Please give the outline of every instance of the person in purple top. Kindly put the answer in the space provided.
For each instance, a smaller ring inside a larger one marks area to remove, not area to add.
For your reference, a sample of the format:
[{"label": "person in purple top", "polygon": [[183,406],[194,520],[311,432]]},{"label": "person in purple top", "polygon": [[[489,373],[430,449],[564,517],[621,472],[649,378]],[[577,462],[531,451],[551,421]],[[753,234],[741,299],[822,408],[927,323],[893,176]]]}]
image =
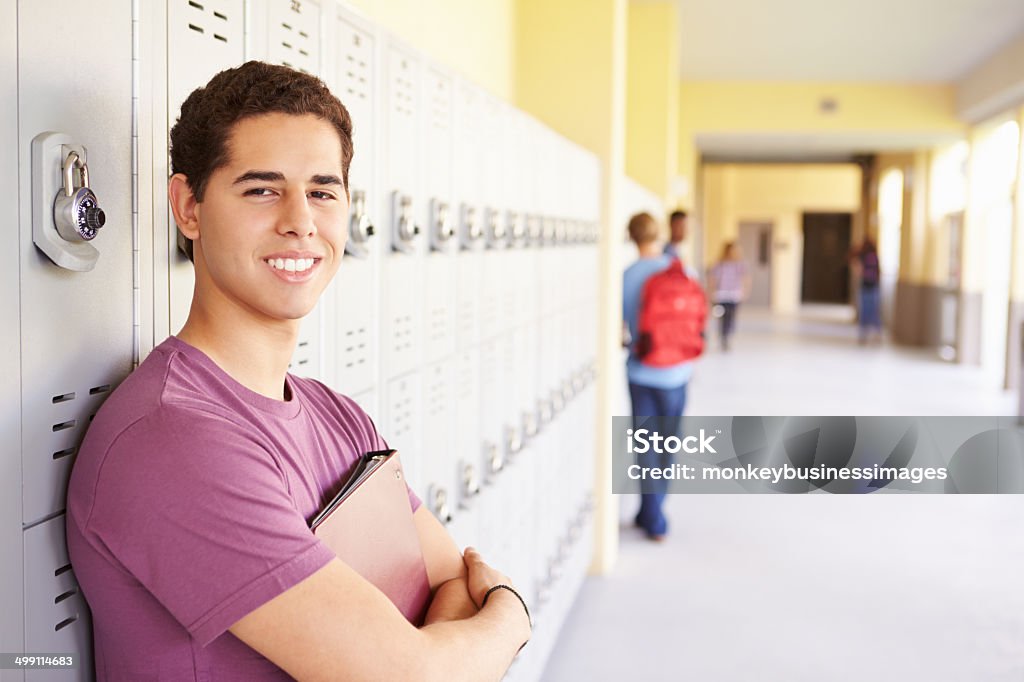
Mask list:
[{"label": "person in purple top", "polygon": [[354,402],[316,381],[287,374],[302,318],[311,311],[340,265],[347,235],[348,171],[353,152],[350,115],[318,79],[284,67],[252,62],[220,73],[189,96],[171,133],[170,203],[177,226],[187,239],[197,278],[189,318],[181,330],[158,345],[101,407],[82,445],[69,483],[67,541],[73,569],[92,612],[96,671],[98,680],[272,680],[285,679],[466,680],[499,679],[531,632],[527,612],[512,588],[487,591],[509,580],[469,548],[462,555],[446,531],[410,490],[409,499],[426,564],[432,602],[424,626],[415,628],[384,595],[344,563],[309,530],[308,523],[362,453],[387,447],[371,420]]},{"label": "person in purple top", "polygon": [[747,266],[741,255],[739,247],[733,240],[724,245],[721,258],[709,271],[709,288],[712,292],[712,299],[716,307],[721,309],[719,338],[722,349],[728,352],[730,337],[735,329],[735,319],[739,305],[748,295],[750,288],[750,277]]}]

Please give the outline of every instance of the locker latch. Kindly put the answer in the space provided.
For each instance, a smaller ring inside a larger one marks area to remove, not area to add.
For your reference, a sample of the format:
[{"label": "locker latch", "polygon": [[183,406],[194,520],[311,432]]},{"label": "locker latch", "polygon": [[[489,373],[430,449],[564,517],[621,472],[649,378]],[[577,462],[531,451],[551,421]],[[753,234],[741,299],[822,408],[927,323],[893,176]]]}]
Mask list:
[{"label": "locker latch", "polygon": [[484,446],[485,456],[488,467],[489,480],[493,480],[496,475],[501,472],[505,464],[503,455],[495,443],[487,441]]},{"label": "locker latch", "polygon": [[540,217],[536,215],[531,215],[527,217],[527,236],[530,242],[536,244],[541,242],[543,238],[542,222]]},{"label": "locker latch", "polygon": [[514,425],[506,425],[506,442],[507,452],[511,455],[516,455],[521,451],[523,444],[522,437],[518,428]]},{"label": "locker latch", "polygon": [[488,208],[486,215],[486,230],[487,246],[491,248],[496,248],[501,245],[505,238],[505,226],[500,218],[499,212],[494,209]]},{"label": "locker latch", "polygon": [[507,232],[510,244],[514,245],[521,244],[525,236],[526,230],[521,214],[515,211],[509,210],[506,215]]},{"label": "locker latch", "polygon": [[474,206],[467,204],[462,204],[461,209],[461,221],[460,244],[463,249],[472,249],[477,241],[482,237],[482,231],[478,209]]},{"label": "locker latch", "polygon": [[99,258],[99,251],[90,244],[106,221],[106,216],[90,186],[86,147],[73,142],[69,135],[53,132],[43,132],[32,140],[33,241],[57,266],[76,271],[91,271]]},{"label": "locker latch", "polygon": [[352,195],[349,225],[349,238],[346,244],[345,253],[357,258],[366,258],[369,252],[366,245],[370,237],[374,236],[375,230],[367,213],[367,202],[365,190],[353,190]]},{"label": "locker latch", "polygon": [[431,228],[430,235],[431,249],[439,251],[446,250],[452,236],[454,236],[454,229],[451,222],[449,203],[434,198],[431,202]]},{"label": "locker latch", "polygon": [[392,195],[392,246],[393,250],[405,253],[413,253],[413,244],[416,237],[420,232],[420,228],[416,225],[413,216],[413,202],[411,196],[395,191]]},{"label": "locker latch", "polygon": [[462,466],[462,476],[461,480],[462,488],[462,507],[467,508],[470,500],[480,492],[480,484],[475,465],[467,463]]},{"label": "locker latch", "polygon": [[447,493],[443,487],[436,487],[432,489],[431,500],[431,507],[433,512],[440,522],[446,525],[452,521],[452,516],[448,501]]}]

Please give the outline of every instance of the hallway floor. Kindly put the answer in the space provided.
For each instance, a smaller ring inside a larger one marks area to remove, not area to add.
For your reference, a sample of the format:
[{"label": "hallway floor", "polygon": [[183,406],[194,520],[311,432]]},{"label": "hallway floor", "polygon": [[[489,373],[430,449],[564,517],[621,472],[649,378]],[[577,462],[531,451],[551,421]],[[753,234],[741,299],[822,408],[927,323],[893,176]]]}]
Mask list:
[{"label": "hallway floor", "polygon": [[[619,561],[611,576],[587,578],[546,669],[545,682],[624,680],[768,681],[1005,682],[1024,680],[1024,534],[1020,532],[1024,496],[763,496],[669,496],[666,505],[671,533],[662,545],[647,541],[629,524],[638,498],[620,495],[621,532]],[[980,370],[939,362],[932,354],[887,346],[859,347],[846,308],[806,308],[799,318],[778,321],[756,311],[741,311],[738,336],[729,354],[712,349],[701,362],[691,386],[687,413],[712,415],[771,414],[1015,415],[1015,395],[988,387]]]}]

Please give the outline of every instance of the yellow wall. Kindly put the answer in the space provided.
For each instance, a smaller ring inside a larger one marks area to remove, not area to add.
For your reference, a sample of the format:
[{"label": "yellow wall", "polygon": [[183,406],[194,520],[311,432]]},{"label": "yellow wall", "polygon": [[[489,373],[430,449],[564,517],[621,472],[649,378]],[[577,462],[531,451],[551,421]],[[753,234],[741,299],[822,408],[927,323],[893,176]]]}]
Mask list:
[{"label": "yellow wall", "polygon": [[[696,177],[697,153],[694,137],[699,134],[813,134],[817,136],[854,136],[860,134],[932,134],[946,136],[964,135],[965,125],[955,117],[955,89],[949,85],[753,82],[704,82],[688,81],[680,85],[679,173],[691,181]],[[819,111],[819,103],[826,97],[834,99],[838,106],[833,114],[824,114]]]},{"label": "yellow wall", "polygon": [[393,32],[397,37],[498,96],[510,102],[515,102],[516,0],[433,0],[429,3],[418,0],[345,0],[354,8],[369,19]]},{"label": "yellow wall", "polygon": [[670,204],[676,202],[670,191],[678,169],[678,145],[679,49],[678,8],[674,2],[631,2],[629,6],[628,25],[626,136],[626,173]]},{"label": "yellow wall", "polygon": [[1018,167],[1015,194],[1015,219],[1013,230],[1012,252],[1013,256],[1012,267],[1011,298],[1015,301],[1024,302],[1024,106],[1017,111],[1017,120],[1021,130],[1018,159]]},{"label": "yellow wall", "polygon": [[[682,82],[680,89],[680,110],[683,129],[699,132],[823,131],[944,132],[963,133],[964,125],[956,118],[954,103],[955,93],[952,86],[939,85],[755,82],[691,82]],[[832,115],[819,112],[819,102],[826,97],[836,100],[838,107]]]},{"label": "yellow wall", "polygon": [[810,211],[829,212],[855,212],[859,210],[861,197],[861,170],[853,164],[785,165],[708,164],[703,168],[704,246],[704,262],[710,264],[720,255],[724,242],[738,238],[738,223],[748,221],[765,221],[773,223],[772,268],[772,309],[776,312],[795,312],[800,304],[803,250],[802,233],[802,213]]}]

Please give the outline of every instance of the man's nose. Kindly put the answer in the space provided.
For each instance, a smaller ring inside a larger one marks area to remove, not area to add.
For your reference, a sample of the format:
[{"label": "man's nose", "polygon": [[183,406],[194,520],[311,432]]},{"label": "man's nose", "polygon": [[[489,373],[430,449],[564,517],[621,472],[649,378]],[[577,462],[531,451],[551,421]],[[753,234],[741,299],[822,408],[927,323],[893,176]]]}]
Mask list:
[{"label": "man's nose", "polygon": [[299,237],[310,237],[316,234],[316,228],[308,198],[304,192],[291,192],[285,195],[278,220],[278,231],[283,234],[293,234]]}]

